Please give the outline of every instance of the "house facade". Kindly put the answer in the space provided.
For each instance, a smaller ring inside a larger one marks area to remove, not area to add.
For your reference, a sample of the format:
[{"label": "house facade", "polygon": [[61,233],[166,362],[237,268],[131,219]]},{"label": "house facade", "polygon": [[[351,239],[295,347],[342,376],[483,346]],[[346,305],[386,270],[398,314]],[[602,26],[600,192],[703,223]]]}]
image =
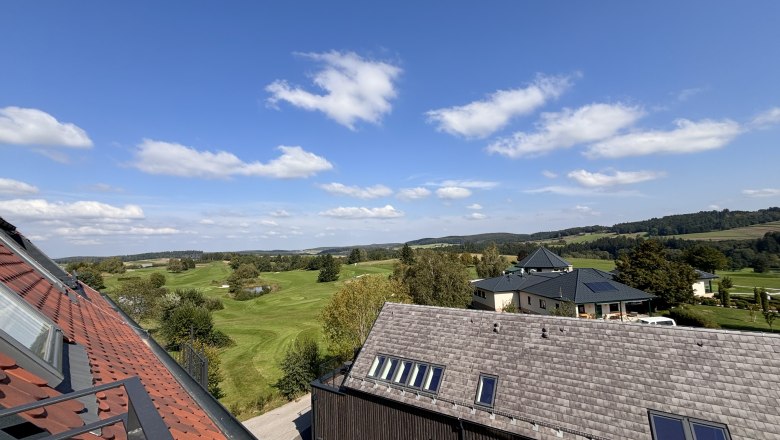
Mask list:
[{"label": "house facade", "polygon": [[693,287],[694,296],[699,297],[705,297],[710,298],[714,297],[713,280],[720,278],[717,275],[696,269],[696,273],[698,277],[697,281],[693,284],[692,289]]},{"label": "house facade", "polygon": [[[780,335],[678,327],[653,326],[558,317],[386,303],[354,362],[312,383],[312,438],[321,440],[382,439],[455,439],[621,440],[710,439],[739,440],[780,438],[780,408],[773,397],[780,394]],[[761,412],[748,410],[760,404]]]}]

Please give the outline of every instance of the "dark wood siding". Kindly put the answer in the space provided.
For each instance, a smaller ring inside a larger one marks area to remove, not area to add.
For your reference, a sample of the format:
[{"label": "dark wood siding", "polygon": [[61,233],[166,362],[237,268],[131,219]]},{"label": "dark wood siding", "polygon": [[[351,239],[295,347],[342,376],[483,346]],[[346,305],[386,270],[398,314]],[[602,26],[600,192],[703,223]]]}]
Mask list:
[{"label": "dark wood siding", "polygon": [[318,387],[312,387],[312,440],[385,440],[408,439],[431,440],[527,440],[527,438],[464,421],[462,437],[460,433],[459,421],[454,418],[351,390],[347,390],[343,393]]}]

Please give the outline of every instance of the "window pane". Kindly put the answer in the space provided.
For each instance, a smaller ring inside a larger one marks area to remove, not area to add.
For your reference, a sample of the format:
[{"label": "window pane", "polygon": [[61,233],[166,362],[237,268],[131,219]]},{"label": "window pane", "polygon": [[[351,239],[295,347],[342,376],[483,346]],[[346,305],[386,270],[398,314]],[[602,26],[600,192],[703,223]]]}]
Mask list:
[{"label": "window pane", "polygon": [[694,422],[690,422],[693,429],[695,440],[727,440],[724,428],[701,424]]},{"label": "window pane", "polygon": [[438,367],[433,367],[430,374],[426,384],[425,389],[432,392],[437,392],[439,385],[441,381],[442,372],[442,368]]},{"label": "window pane", "polygon": [[18,342],[29,349],[37,356],[43,360],[45,356],[47,339],[51,326],[24,307],[6,296],[6,293],[0,291],[0,328],[11,336]]},{"label": "window pane", "polygon": [[484,405],[493,405],[494,393],[496,379],[492,377],[485,376],[481,376],[480,379],[479,395],[478,396],[477,402]]},{"label": "window pane", "polygon": [[403,361],[394,379],[394,382],[397,383],[405,384],[410,373],[412,368],[412,362],[408,361]]},{"label": "window pane", "polygon": [[390,359],[387,363],[383,373],[381,376],[381,379],[387,379],[392,378],[396,368],[400,360],[392,358],[394,359]]},{"label": "window pane", "polygon": [[383,365],[385,360],[385,356],[377,356],[375,359],[369,372],[369,376],[373,377],[377,377],[382,368]]},{"label": "window pane", "polygon": [[426,374],[429,365],[423,364],[416,364],[414,374],[412,379],[412,383],[409,385],[416,388],[420,388],[422,384],[425,377],[425,372]]},{"label": "window pane", "polygon": [[653,421],[654,433],[654,440],[686,440],[685,435],[685,431],[682,420],[662,416],[655,414],[651,415]]}]

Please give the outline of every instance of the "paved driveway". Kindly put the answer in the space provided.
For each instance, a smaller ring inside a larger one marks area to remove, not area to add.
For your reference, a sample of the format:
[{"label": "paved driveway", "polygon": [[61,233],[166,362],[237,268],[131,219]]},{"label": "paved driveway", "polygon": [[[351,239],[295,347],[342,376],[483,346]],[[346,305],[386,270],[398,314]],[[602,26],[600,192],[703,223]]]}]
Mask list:
[{"label": "paved driveway", "polygon": [[311,395],[308,394],[288,404],[257,417],[248,420],[242,423],[260,440],[310,440],[311,414]]}]

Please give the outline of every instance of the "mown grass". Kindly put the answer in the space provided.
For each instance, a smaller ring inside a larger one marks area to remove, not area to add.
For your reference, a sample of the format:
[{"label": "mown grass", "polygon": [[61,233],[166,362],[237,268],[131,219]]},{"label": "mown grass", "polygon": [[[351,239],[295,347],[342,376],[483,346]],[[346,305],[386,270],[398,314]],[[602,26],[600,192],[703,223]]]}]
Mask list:
[{"label": "mown grass", "polygon": [[[231,271],[224,262],[214,262],[180,274],[165,273],[168,281],[166,287],[172,290],[185,287],[200,288],[206,296],[222,299],[225,309],[213,312],[215,327],[229,335],[236,342],[235,346],[221,350],[222,369],[225,379],[220,385],[225,395],[220,401],[229,409],[237,411],[239,419],[244,420],[259,414],[263,408],[257,405],[258,401],[266,404],[266,410],[284,403],[279,397],[267,403],[267,397],[274,393],[273,385],[282,375],[279,365],[288,346],[299,336],[310,337],[320,342],[320,346],[324,348],[321,330],[322,326],[318,319],[320,312],[328,300],[345,281],[362,274],[389,274],[392,270],[393,261],[381,261],[342,266],[339,282],[317,283],[318,271],[297,271],[270,273],[262,273],[260,277],[263,283],[276,285],[278,290],[250,301],[235,301],[227,296],[227,289],[220,288]],[[165,272],[163,267],[137,270],[118,275],[122,277],[136,276],[147,277],[154,272]],[[117,275],[105,279],[109,290],[117,285]]]},{"label": "mown grass", "polygon": [[[733,293],[746,293],[753,294],[753,287],[764,287],[771,293],[780,293],[780,273],[774,272],[760,273],[756,273],[751,269],[744,269],[740,271],[718,271],[717,274],[721,279],[726,276],[731,278],[735,287],[730,291]],[[714,287],[717,280],[713,280]]]},{"label": "mown grass", "polygon": [[767,232],[780,232],[780,221],[777,221],[720,231],[714,231],[703,233],[684,234],[673,236],[679,238],[693,240],[720,241],[725,240],[744,240],[762,238]]},{"label": "mown grass", "polygon": [[573,268],[592,268],[599,269],[605,271],[610,271],[615,268],[615,264],[614,260],[591,259],[589,258],[567,258],[565,259],[575,267]]},{"label": "mown grass", "polygon": [[[771,330],[760,310],[755,313],[755,318],[751,317],[749,310],[730,308],[726,308],[714,306],[694,305],[692,308],[711,319],[725,329],[752,331],[763,331],[767,332]],[[774,330],[780,327],[780,319],[773,324]]]}]

